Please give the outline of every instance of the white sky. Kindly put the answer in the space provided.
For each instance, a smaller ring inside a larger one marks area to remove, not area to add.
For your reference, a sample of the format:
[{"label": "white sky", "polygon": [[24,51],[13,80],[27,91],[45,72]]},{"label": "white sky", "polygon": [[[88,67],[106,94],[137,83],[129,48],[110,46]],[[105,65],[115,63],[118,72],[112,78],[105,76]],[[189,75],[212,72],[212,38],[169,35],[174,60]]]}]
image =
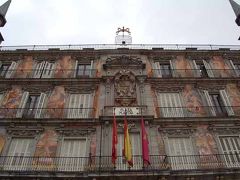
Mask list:
[{"label": "white sky", "polygon": [[[49,44],[105,44],[114,43],[115,33],[118,27],[129,27],[132,33],[133,41],[134,44],[163,44],[167,43],[176,44],[239,44],[238,38],[240,35],[240,28],[235,23],[235,15],[230,5],[229,0],[119,0],[121,1],[113,0],[12,0],[9,10],[6,17],[8,23],[1,30],[3,36],[5,40],[1,45],[26,45]],[[0,0],[2,5],[6,0]],[[239,4],[240,0],[236,0]]]}]

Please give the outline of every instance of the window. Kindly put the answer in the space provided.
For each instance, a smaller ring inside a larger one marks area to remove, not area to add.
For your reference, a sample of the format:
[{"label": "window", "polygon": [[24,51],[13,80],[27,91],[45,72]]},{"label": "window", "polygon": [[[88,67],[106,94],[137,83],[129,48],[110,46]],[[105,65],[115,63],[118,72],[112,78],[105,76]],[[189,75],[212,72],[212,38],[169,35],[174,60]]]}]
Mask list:
[{"label": "window", "polygon": [[92,98],[92,94],[70,94],[69,99],[68,111],[67,116],[69,118],[88,118],[91,112],[90,108],[91,106]]},{"label": "window", "polygon": [[227,112],[224,105],[224,102],[223,102],[221,97],[219,93],[211,93],[209,94],[213,105],[214,110],[215,108],[216,116],[223,116],[227,115]]},{"label": "window", "polygon": [[23,116],[26,118],[30,118],[34,117],[34,116],[36,112],[36,110],[40,96],[41,95],[29,95],[25,106]]},{"label": "window", "polygon": [[90,76],[91,74],[91,64],[78,64],[77,67],[77,71],[76,75],[77,77],[86,76]]},{"label": "window", "polygon": [[172,77],[172,75],[170,63],[160,63],[160,70],[161,68],[162,77],[166,78],[171,77]]},{"label": "window", "polygon": [[221,147],[221,149],[224,155],[223,158],[225,162],[228,167],[239,167],[240,163],[240,138],[237,136],[220,136],[219,139]]},{"label": "window", "polygon": [[33,146],[33,139],[27,138],[13,138],[10,144],[7,156],[7,158],[4,164],[4,168],[8,170],[25,170],[29,168],[31,168],[31,158],[28,157],[31,156],[31,149]]},{"label": "window", "polygon": [[208,77],[207,71],[203,63],[201,62],[197,62],[196,65],[197,63],[197,67],[200,73],[199,72],[200,76],[201,77],[205,78]]},{"label": "window", "polygon": [[184,117],[184,115],[182,105],[182,99],[179,93],[158,93],[158,101],[160,105],[161,115],[161,116],[166,117]]},{"label": "window", "polygon": [[59,164],[58,163],[59,170],[70,171],[79,171],[84,170],[84,168],[88,160],[87,156],[88,156],[86,147],[87,149],[87,143],[86,138],[77,139],[65,138],[64,139],[62,143],[60,155]]},{"label": "window", "polygon": [[174,170],[183,169],[195,169],[197,165],[196,162],[194,155],[193,146],[190,138],[186,138],[182,137],[184,138],[168,138],[167,142],[168,148],[168,153],[170,157],[170,159],[171,165]]},{"label": "window", "polygon": [[2,64],[1,68],[0,69],[0,76],[4,78],[5,78],[7,73],[10,66],[10,64]]}]

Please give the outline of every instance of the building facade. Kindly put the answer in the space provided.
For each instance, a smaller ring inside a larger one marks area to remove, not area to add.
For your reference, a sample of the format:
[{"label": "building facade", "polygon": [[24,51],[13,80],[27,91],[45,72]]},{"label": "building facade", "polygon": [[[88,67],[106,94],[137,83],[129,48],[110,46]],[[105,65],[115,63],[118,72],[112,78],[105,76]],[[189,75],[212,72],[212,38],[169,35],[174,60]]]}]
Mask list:
[{"label": "building facade", "polygon": [[[238,47],[190,46],[113,45],[96,45],[91,47],[77,46],[55,46],[1,47],[0,56],[1,63],[0,72],[0,177],[6,179],[16,178],[20,179],[55,178],[69,179],[73,178],[100,179],[122,179],[193,180],[221,180],[240,179],[240,88],[240,56]],[[123,144],[123,121],[125,111],[127,120],[132,147],[133,161],[133,167],[128,166],[122,154]],[[142,160],[141,121],[143,117],[148,136],[150,166],[144,165]],[[116,165],[112,165],[112,128],[114,111],[116,116],[118,137],[117,152],[118,156]]]}]

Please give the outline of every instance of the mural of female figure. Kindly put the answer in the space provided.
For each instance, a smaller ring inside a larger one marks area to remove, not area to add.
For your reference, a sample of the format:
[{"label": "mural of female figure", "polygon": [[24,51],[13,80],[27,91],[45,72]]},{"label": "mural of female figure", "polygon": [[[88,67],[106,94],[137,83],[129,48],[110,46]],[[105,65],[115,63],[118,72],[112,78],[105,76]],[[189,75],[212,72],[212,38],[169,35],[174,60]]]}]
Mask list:
[{"label": "mural of female figure", "polygon": [[207,128],[208,128],[208,126],[202,125],[197,128],[196,135],[196,144],[200,157],[201,165],[205,168],[210,168],[215,166],[214,162],[216,162],[216,165],[218,165],[218,161],[217,156],[214,155],[217,154],[217,147],[215,141],[213,137],[209,132]]},{"label": "mural of female figure", "polygon": [[11,91],[8,92],[4,98],[2,104],[0,113],[0,117],[5,117],[12,118],[16,117],[17,107],[18,109],[21,99],[23,93],[21,87],[17,86],[13,86]]},{"label": "mural of female figure", "polygon": [[73,75],[74,71],[73,62],[71,58],[71,56],[65,56],[63,57],[59,60],[58,61],[56,65],[54,77],[57,78],[69,78]]},{"label": "mural of female figure", "polygon": [[184,56],[177,56],[177,58],[175,62],[176,64],[176,68],[181,77],[193,77],[193,71],[191,69],[190,63],[188,61]]},{"label": "mural of female figure", "polygon": [[236,84],[229,84],[226,86],[227,91],[232,107],[234,111],[234,114],[235,112],[238,116],[240,113],[240,92]]},{"label": "mural of female figure", "polygon": [[183,91],[183,97],[185,101],[186,105],[185,103],[188,112],[190,112],[195,116],[203,116],[205,114],[205,110],[204,109],[200,98],[198,94],[196,93],[191,85],[186,85]]},{"label": "mural of female figure", "polygon": [[30,77],[31,73],[32,73],[33,65],[34,64],[33,60],[31,56],[25,56],[24,59],[18,66],[15,74],[14,77],[19,78],[25,78]]},{"label": "mural of female figure", "polygon": [[37,144],[35,153],[35,157],[43,157],[38,159],[38,164],[41,163],[45,165],[48,164],[48,165],[52,165],[53,164],[53,160],[52,157],[55,157],[56,153],[57,145],[57,135],[55,131],[53,130],[46,130],[41,136]]},{"label": "mural of female figure", "polygon": [[230,77],[232,76],[231,69],[226,63],[225,63],[223,58],[219,56],[214,56],[211,62],[212,62],[212,63],[214,67],[215,70],[216,68],[216,72],[214,73],[216,73],[221,77]]},{"label": "mural of female figure", "polygon": [[50,97],[49,98],[47,105],[47,114],[48,114],[50,118],[62,118],[64,114],[64,107],[66,94],[64,88],[65,87],[60,86],[56,86],[53,91]]}]

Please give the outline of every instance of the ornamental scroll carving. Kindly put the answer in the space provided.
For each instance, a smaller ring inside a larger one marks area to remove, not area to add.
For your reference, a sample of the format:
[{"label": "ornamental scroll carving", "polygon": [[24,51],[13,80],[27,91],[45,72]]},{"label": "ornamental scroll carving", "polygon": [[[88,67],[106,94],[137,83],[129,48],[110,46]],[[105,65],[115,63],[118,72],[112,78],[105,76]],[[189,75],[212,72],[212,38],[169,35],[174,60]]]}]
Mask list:
[{"label": "ornamental scroll carving", "polygon": [[121,70],[116,74],[114,82],[115,92],[115,101],[116,105],[121,106],[131,106],[136,104],[136,79],[133,73],[127,70]]}]

